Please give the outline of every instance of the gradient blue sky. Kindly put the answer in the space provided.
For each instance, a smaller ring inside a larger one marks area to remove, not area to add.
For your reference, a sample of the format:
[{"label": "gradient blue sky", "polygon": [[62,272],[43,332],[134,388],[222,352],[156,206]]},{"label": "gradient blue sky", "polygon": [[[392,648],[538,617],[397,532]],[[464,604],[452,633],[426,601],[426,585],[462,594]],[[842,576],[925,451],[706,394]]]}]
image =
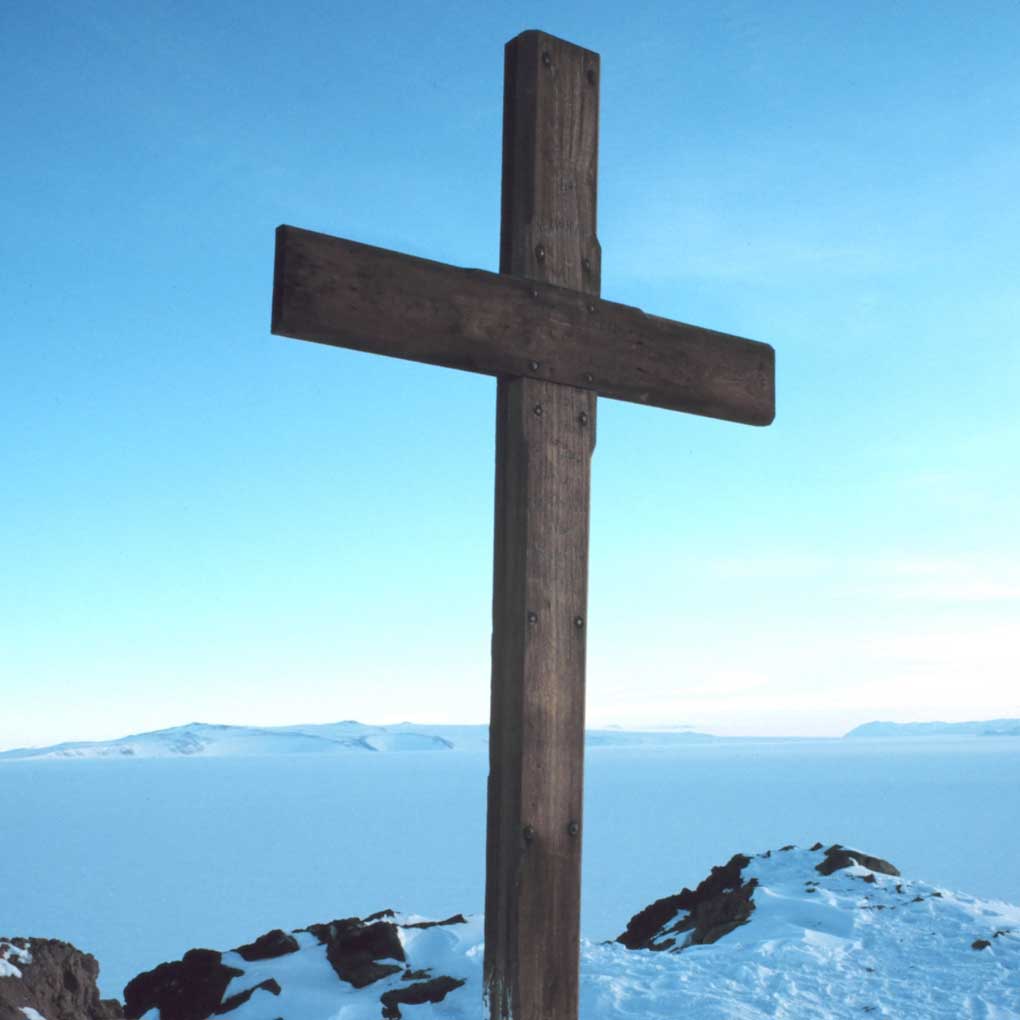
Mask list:
[{"label": "gradient blue sky", "polygon": [[603,55],[599,214],[604,296],[659,314],[771,342],[777,348],[778,417],[764,430],[602,400],[593,476],[588,709],[590,724],[689,724],[720,733],[832,734],[869,719],[957,719],[1020,714],[1018,481],[1020,78],[1017,74],[1018,3],[644,3],[150,3],[8,3],[0,16],[3,135],[2,323],[0,747],[98,737],[185,722],[484,721],[488,715],[494,380],[273,337],[268,333],[274,227],[285,222],[460,265],[497,269],[503,44],[524,28],[543,28]]}]

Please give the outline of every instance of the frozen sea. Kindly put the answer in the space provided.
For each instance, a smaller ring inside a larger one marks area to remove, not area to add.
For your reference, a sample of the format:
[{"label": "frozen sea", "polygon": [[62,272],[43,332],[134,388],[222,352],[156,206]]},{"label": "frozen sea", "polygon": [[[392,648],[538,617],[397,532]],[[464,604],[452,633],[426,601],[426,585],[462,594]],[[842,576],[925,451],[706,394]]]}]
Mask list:
[{"label": "frozen sea", "polygon": [[[0,765],[0,934],[65,938],[100,958],[102,993],[119,996],[127,979],[196,945],[226,949],[266,931],[390,908],[438,917],[483,909],[486,753],[469,751],[231,758],[10,761]],[[984,737],[853,740],[728,740],[672,746],[592,747],[587,750],[582,933],[592,941],[615,937],[637,909],[698,880],[737,851],[755,852],[789,843],[838,842],[890,859],[906,876],[986,898],[1020,903],[1020,739]]]}]

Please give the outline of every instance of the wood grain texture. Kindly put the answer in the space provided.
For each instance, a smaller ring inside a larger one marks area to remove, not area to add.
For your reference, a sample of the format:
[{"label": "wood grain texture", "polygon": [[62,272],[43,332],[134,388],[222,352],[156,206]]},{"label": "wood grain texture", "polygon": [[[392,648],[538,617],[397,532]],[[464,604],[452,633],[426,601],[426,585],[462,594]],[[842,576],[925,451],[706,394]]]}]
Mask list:
[{"label": "wood grain texture", "polygon": [[[774,351],[770,345],[646,314],[639,309],[597,298],[598,244],[592,235],[566,230],[563,214],[545,219],[558,225],[556,232],[538,229],[539,211],[522,231],[529,241],[513,245],[503,237],[504,257],[513,257],[514,274],[467,270],[289,226],[278,227],[272,329],[275,334],[493,375],[525,376],[588,389],[602,396],[748,424],[768,425],[774,416]],[[544,237],[546,256],[539,262],[531,238]],[[575,202],[577,193],[564,186],[564,194]]]},{"label": "wood grain texture", "polygon": [[492,1019],[540,1020],[549,1017],[572,1020],[577,1013],[585,697],[585,659],[590,471],[596,397],[583,390],[527,380],[501,380],[498,387],[495,551],[487,859],[485,984]]},{"label": "wood grain texture", "polygon": [[[485,984],[491,1020],[575,1020],[578,1008],[579,946],[590,466],[595,439],[596,394],[592,391],[537,379],[501,377],[498,383],[490,759],[486,889]],[[594,183],[597,157],[597,55],[540,33],[528,32],[507,44],[506,55],[501,271],[598,295],[599,263],[583,261],[597,250]],[[536,258],[536,243],[548,243],[543,259]]]},{"label": "wood grain texture", "polygon": [[768,425],[774,418],[774,351],[769,345],[653,316],[600,298],[601,257],[596,224],[599,84],[599,55],[537,31],[517,36],[506,46],[500,274],[466,270],[288,226],[278,227],[271,330],[280,335],[498,376],[491,705],[484,979],[490,1020],[577,1020],[579,943],[590,478],[598,395],[754,425]]}]

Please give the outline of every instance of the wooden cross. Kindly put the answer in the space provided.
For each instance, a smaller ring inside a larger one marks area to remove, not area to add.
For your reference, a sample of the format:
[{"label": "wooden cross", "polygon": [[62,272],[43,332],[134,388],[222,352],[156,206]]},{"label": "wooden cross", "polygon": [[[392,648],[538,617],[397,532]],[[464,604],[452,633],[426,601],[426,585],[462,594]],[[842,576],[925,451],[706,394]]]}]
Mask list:
[{"label": "wooden cross", "polygon": [[644,314],[640,310],[600,299],[600,248],[596,233],[599,55],[541,32],[528,30],[506,45],[500,273],[467,270],[288,226],[277,228],[272,331],[280,335],[488,374],[498,378],[491,706],[486,885],[484,982],[491,1020],[572,1020],[577,1016],[590,460],[595,441],[597,395],[749,424],[768,425],[774,417],[774,350],[768,345]]}]

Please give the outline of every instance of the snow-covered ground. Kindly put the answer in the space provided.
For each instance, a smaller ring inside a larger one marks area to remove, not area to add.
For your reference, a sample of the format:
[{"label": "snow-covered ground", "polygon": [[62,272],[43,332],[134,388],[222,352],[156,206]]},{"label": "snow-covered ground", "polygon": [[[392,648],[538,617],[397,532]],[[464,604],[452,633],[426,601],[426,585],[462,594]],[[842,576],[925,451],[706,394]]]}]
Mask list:
[{"label": "snow-covered ground", "polygon": [[[1020,907],[976,899],[895,874],[889,863],[849,854],[835,862],[823,848],[784,848],[730,865],[687,899],[686,910],[673,903],[643,933],[641,945],[583,943],[580,998],[581,1020],[852,1020],[865,1016],[913,1020],[1005,1020],[1020,1017]],[[266,936],[261,949],[251,943],[199,965],[196,960],[139,980],[129,993],[129,1008],[147,1020],[159,1020],[159,1005],[191,983],[206,1002],[199,1015],[215,1009],[234,1020],[378,1020],[381,1014],[423,1020],[475,1020],[482,1014],[483,918],[458,916],[422,926],[420,917],[385,916]],[[721,902],[742,904],[741,915],[719,933]],[[214,969],[227,968],[215,993]]]},{"label": "snow-covered ground", "polygon": [[[458,912],[480,914],[484,898],[485,752],[155,759],[8,761],[0,769],[0,934],[65,938],[100,958],[102,994],[119,996],[127,979],[196,945],[230,947],[268,930],[391,908],[439,918]],[[839,842],[887,857],[909,878],[989,899],[1020,902],[1016,848],[1020,843],[1020,743],[1014,737],[924,740],[714,741],[662,745],[589,747],[587,758],[582,932],[591,940],[585,955],[612,970],[615,949],[596,944],[621,932],[629,917],[646,904],[696,882],[736,851],[753,852],[790,843]],[[628,996],[653,979],[662,959],[652,954]],[[903,980],[924,981],[923,968]],[[686,966],[700,967],[698,948]]]},{"label": "snow-covered ground", "polygon": [[815,1020],[869,1016],[916,1020],[1016,1020],[1020,1015],[1020,907],[955,894],[924,882],[880,874],[858,865],[823,878],[815,870],[822,853],[797,850],[754,859],[742,874],[759,882],[752,895],[756,908],[748,922],[711,945],[691,946],[679,952],[626,951],[616,944],[585,947],[582,1017],[642,1020],[690,1017],[700,1020]]}]

